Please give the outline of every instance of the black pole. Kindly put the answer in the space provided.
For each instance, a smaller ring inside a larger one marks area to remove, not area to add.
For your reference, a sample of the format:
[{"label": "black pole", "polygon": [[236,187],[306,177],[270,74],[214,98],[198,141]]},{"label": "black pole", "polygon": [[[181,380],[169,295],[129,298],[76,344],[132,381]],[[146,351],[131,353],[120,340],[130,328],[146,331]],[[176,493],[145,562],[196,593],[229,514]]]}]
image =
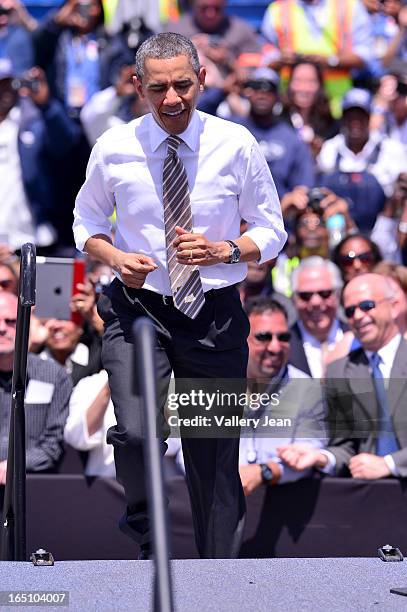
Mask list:
[{"label": "black pole", "polygon": [[162,466],[162,459],[159,440],[156,429],[157,417],[157,402],[155,352],[155,332],[152,324],[148,318],[138,318],[133,327],[135,341],[135,351],[134,355],[136,366],[139,392],[143,406],[146,429],[145,454],[147,469],[146,475],[149,492],[149,510],[152,527],[155,570],[154,608],[155,612],[172,612],[173,608],[172,590],[169,557],[169,547],[168,526]]},{"label": "black pole", "polygon": [[24,402],[26,382],[26,374],[31,308],[35,303],[35,275],[36,271],[35,258],[36,253],[34,244],[28,243],[22,246],[21,253],[16,332],[12,381],[12,397],[6,483],[4,498],[3,519],[2,523],[3,529],[2,560],[26,561],[26,487],[25,422]]}]

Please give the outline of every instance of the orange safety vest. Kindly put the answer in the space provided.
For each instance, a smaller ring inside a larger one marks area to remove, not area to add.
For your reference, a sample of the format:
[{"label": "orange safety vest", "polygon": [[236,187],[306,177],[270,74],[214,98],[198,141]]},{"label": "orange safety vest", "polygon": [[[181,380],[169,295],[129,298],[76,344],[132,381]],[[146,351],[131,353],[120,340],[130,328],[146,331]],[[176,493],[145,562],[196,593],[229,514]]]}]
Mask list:
[{"label": "orange safety vest", "polygon": [[[296,0],[278,0],[270,5],[268,9],[274,29],[278,37],[279,49],[301,54],[316,54],[326,56],[332,56],[352,49],[352,17],[355,0],[327,0],[326,7],[326,17],[325,24],[321,26],[320,37],[316,38],[309,30],[306,16],[302,7]],[[333,109],[337,115],[340,110],[340,102],[343,95],[353,86],[349,71],[339,69],[327,69],[324,71],[325,87],[327,92],[332,101]],[[289,69],[283,69],[281,74],[283,81],[288,81]]]}]

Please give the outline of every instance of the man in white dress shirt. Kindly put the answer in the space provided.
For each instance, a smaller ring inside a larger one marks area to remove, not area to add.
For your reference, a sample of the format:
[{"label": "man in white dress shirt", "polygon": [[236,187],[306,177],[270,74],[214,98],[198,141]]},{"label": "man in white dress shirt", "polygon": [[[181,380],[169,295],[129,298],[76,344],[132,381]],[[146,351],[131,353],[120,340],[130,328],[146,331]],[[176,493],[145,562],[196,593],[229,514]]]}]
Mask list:
[{"label": "man in white dress shirt", "polygon": [[328,448],[321,450],[298,448],[294,445],[281,450],[281,457],[295,469],[305,469],[313,466],[327,473],[369,480],[392,476],[407,477],[407,432],[405,410],[407,398],[407,343],[396,326],[401,305],[390,283],[384,276],[376,274],[365,274],[352,279],[344,289],[343,303],[350,327],[361,345],[345,357],[330,364],[327,369],[326,386],[329,425],[331,430],[331,438]]},{"label": "man in white dress shirt", "polygon": [[[137,51],[135,85],[138,95],[146,101],[152,113],[104,133],[93,148],[85,182],[78,195],[75,210],[74,231],[77,247],[111,266],[117,277],[99,300],[98,310],[105,323],[103,362],[108,374],[117,423],[108,433],[108,440],[114,445],[117,476],[126,489],[127,510],[120,527],[141,545],[141,559],[150,554],[151,542],[144,477],[143,440],[143,418],[138,398],[131,395],[133,342],[132,325],[138,316],[148,316],[155,326],[157,337],[156,365],[160,407],[164,407],[171,370],[177,379],[230,379],[242,381],[236,386],[245,390],[248,324],[235,285],[244,279],[248,261],[257,260],[261,263],[277,256],[286,239],[278,198],[269,170],[254,138],[242,127],[196,111],[197,97],[204,86],[205,71],[190,40],[175,33],[162,33],[148,39]],[[244,521],[245,505],[238,470],[239,438],[201,430],[187,433],[184,428],[182,440],[198,550],[202,557],[232,557],[238,554]],[[117,226],[113,246],[109,219],[116,206]],[[248,230],[241,236],[239,230],[242,217],[248,222]]]}]

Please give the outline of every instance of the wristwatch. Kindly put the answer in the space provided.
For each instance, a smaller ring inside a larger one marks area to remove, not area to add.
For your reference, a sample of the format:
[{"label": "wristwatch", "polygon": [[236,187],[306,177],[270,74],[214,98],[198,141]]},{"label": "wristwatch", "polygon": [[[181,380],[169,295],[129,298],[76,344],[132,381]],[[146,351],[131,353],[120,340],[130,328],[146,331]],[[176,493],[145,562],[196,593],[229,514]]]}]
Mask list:
[{"label": "wristwatch", "polygon": [[234,264],[239,262],[240,261],[241,253],[240,249],[236,243],[230,240],[224,240],[230,245],[231,249],[230,252],[229,259],[226,263],[230,264]]},{"label": "wristwatch", "polygon": [[268,466],[267,464],[262,463],[260,465],[263,483],[267,484],[271,484],[273,480],[274,476],[272,471]]}]

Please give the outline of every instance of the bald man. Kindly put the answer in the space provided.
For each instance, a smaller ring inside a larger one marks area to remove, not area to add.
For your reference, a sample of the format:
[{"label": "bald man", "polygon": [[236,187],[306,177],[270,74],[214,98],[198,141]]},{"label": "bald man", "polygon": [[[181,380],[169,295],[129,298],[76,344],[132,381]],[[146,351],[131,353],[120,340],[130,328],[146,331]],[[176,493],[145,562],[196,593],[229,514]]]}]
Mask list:
[{"label": "bald man", "polygon": [[324,450],[307,450],[293,444],[280,449],[281,458],[293,468],[300,470],[313,466],[326,473],[369,480],[392,476],[407,477],[407,417],[404,412],[407,402],[407,341],[402,338],[397,323],[402,305],[399,297],[386,277],[376,274],[364,274],[350,281],[343,292],[343,304],[350,328],[362,345],[345,357],[328,365],[325,384],[329,425],[331,433],[330,445]]},{"label": "bald man", "polygon": [[[64,369],[53,361],[45,361],[38,356],[29,354],[27,364],[27,384],[25,400],[26,424],[26,467],[28,472],[54,471],[63,453],[63,430],[67,418],[72,384]],[[0,485],[5,485],[7,465],[8,439],[11,405],[11,387],[15,345],[17,307],[18,301],[16,296],[10,292],[4,291],[0,293]]]}]

